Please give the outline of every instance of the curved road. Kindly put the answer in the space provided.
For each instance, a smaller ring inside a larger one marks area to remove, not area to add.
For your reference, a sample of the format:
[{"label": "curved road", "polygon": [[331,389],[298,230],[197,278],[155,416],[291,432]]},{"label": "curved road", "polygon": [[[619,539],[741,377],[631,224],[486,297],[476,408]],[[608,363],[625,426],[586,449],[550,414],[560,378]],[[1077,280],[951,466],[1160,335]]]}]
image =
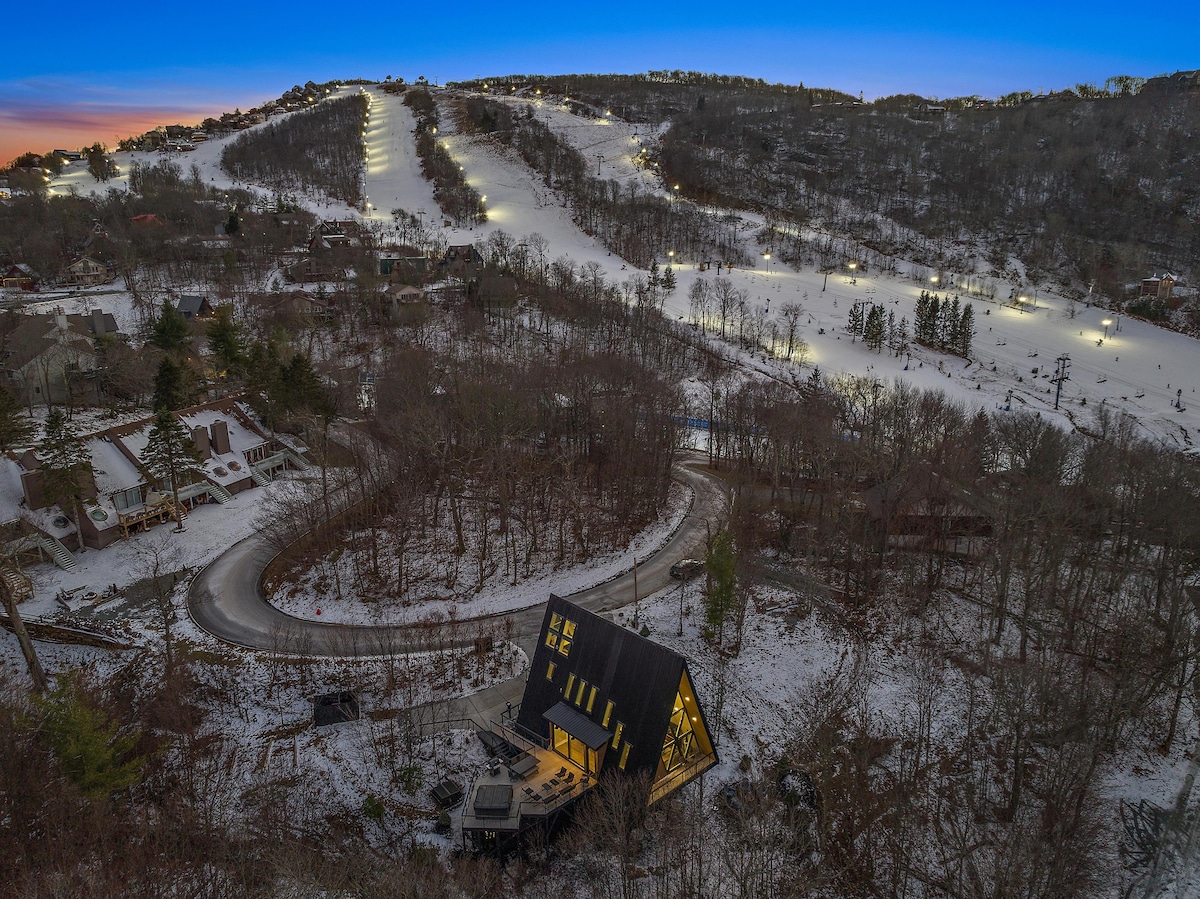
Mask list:
[{"label": "curved road", "polygon": [[[262,574],[275,553],[262,535],[254,535],[234,545],[197,574],[190,585],[187,600],[188,613],[199,627],[221,640],[251,649],[312,656],[356,657],[401,653],[409,649],[409,637],[418,625],[351,625],[326,623],[292,617],[267,602],[262,589]],[[727,516],[728,499],[724,484],[716,475],[699,469],[699,457],[677,464],[677,478],[693,489],[694,497],[690,511],[662,549],[638,566],[638,593],[646,597],[669,583],[669,567],[677,559],[702,554],[710,525],[715,531]],[[573,601],[592,611],[603,612],[633,603],[633,571],[570,596]],[[513,619],[517,642],[532,655],[532,647],[543,618],[544,597],[526,608],[483,617]]]}]

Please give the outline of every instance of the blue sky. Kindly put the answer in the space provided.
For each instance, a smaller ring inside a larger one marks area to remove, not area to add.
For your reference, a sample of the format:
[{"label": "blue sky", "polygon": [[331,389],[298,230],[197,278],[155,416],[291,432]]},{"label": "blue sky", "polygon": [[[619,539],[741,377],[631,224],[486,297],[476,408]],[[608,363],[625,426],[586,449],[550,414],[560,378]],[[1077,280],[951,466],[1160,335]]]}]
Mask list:
[{"label": "blue sky", "polygon": [[298,1],[247,5],[161,4],[148,11],[117,4],[108,18],[100,7],[23,4],[5,17],[10,40],[0,58],[0,161],[23,149],[106,141],[158,124],[258,104],[297,83],[355,77],[449,80],[514,73],[628,72],[675,68],[748,75],[775,81],[834,87],[871,98],[901,91],[939,97],[1059,88],[1120,74],[1149,75],[1200,67],[1200,3],[1033,3],[986,4],[926,2],[902,6],[874,1],[806,7],[791,3],[742,4],[701,2],[670,8],[624,0],[603,4],[340,4]]}]

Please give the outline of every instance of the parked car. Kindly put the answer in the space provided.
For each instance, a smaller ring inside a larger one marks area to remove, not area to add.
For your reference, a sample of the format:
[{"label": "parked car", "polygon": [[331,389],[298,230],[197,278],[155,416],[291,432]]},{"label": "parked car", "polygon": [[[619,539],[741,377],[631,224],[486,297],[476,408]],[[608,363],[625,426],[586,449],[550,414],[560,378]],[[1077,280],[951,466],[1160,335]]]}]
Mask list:
[{"label": "parked car", "polygon": [[683,559],[672,565],[669,571],[671,577],[681,579],[688,579],[704,571],[706,563],[702,560],[692,559]]}]

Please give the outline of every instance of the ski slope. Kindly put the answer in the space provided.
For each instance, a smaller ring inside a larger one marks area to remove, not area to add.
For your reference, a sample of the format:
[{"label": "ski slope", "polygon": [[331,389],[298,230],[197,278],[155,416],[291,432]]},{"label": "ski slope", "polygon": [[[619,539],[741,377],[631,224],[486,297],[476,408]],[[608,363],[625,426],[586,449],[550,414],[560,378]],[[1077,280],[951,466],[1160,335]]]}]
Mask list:
[{"label": "ski slope", "polygon": [[[1136,417],[1148,435],[1188,451],[1200,442],[1200,342],[1096,307],[1088,307],[1040,290],[1020,307],[974,298],[977,333],[970,362],[914,346],[911,358],[877,354],[845,333],[847,315],[854,302],[879,302],[912,325],[918,292],[938,286],[893,276],[848,276],[796,270],[762,257],[763,248],[752,244],[756,221],[745,216],[747,249],[758,259],[758,268],[722,273],[748,294],[751,307],[761,306],[776,317],[785,303],[799,303],[805,308],[800,334],[810,347],[808,362],[828,374],[843,372],[875,377],[886,383],[898,378],[917,387],[940,390],[974,407],[992,411],[1027,409],[1059,420],[1064,426],[1087,425],[1101,404]],[[561,198],[510,150],[482,136],[457,133],[449,115],[443,115],[439,136],[462,167],[469,183],[487,197],[489,222],[471,227],[442,229],[449,244],[477,243],[499,228],[519,239],[538,233],[548,242],[547,259],[566,255],[578,263],[597,261],[610,280],[620,282],[637,271],[575,226]],[[321,217],[366,217],[391,225],[391,209],[402,208],[435,225],[443,221],[414,150],[412,114],[399,96],[366,87],[372,103],[366,132],[365,211],[317,196],[300,197],[302,202]],[[499,97],[518,112],[529,109],[595,162],[601,175],[637,189],[667,194],[667,186],[633,160],[658,135],[608,116],[579,116],[554,98]],[[80,163],[70,167],[50,185],[53,193],[127,188],[126,177],[132,162],[155,163],[160,157],[153,153],[117,153],[122,176],[98,186]],[[219,168],[219,154],[226,138],[211,140],[175,159],[217,188],[254,187],[229,178]],[[687,263],[676,265],[678,288],[664,303],[667,314],[688,320],[688,292],[695,280],[717,276]],[[1056,358],[1065,353],[1071,361],[1059,411],[1054,410],[1053,374]],[[791,363],[743,355],[744,366],[776,374]],[[435,93],[445,106],[449,93]]]}]

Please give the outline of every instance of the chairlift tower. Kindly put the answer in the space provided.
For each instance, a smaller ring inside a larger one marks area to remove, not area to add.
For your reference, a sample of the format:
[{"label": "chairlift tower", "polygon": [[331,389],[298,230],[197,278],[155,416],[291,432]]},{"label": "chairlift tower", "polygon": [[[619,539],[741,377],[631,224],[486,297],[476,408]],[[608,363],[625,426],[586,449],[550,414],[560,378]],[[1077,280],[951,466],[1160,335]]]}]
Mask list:
[{"label": "chairlift tower", "polygon": [[1059,408],[1063,381],[1069,380],[1069,373],[1068,373],[1070,361],[1069,354],[1065,353],[1057,358],[1058,367],[1052,382],[1056,384],[1056,391],[1054,408],[1056,412]]}]

